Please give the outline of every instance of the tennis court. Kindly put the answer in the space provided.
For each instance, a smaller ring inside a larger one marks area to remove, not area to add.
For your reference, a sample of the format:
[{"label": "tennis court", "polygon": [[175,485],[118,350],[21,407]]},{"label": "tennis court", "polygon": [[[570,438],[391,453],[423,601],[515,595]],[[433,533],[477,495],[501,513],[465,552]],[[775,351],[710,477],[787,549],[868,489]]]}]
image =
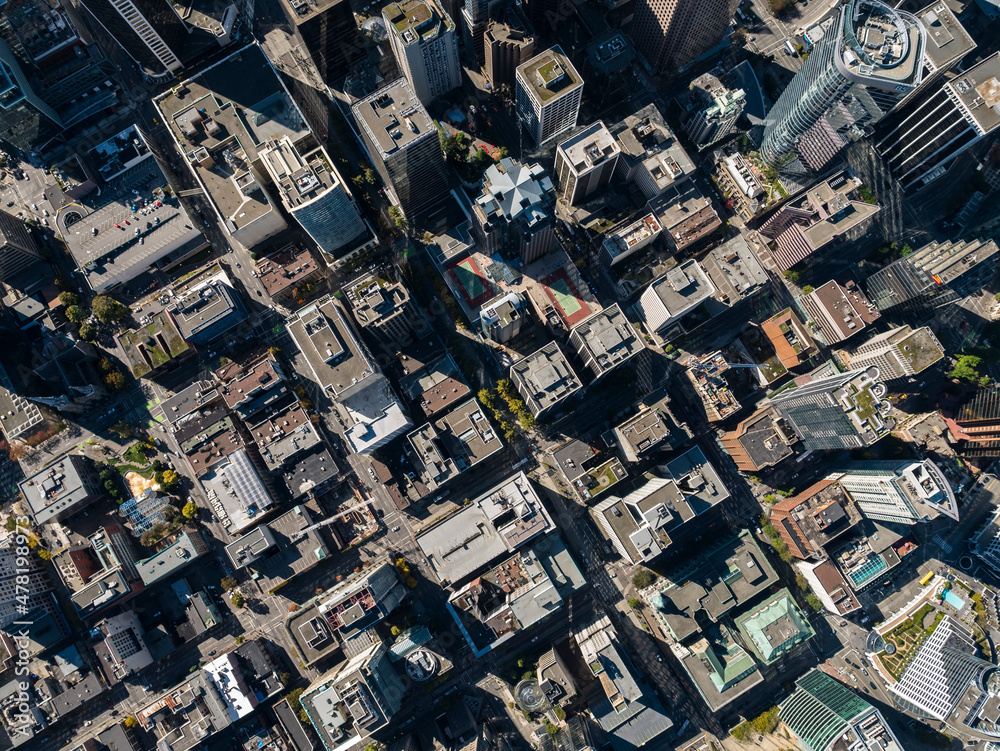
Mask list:
[{"label": "tennis court", "polygon": [[467,258],[454,267],[451,272],[467,305],[472,308],[478,307],[493,296],[493,291],[484,277],[479,266],[473,258]]},{"label": "tennis court", "polygon": [[567,325],[572,326],[590,315],[591,309],[581,297],[564,269],[560,269],[541,281],[546,293],[558,309],[563,319]]},{"label": "tennis court", "polygon": [[569,318],[580,310],[582,305],[571,289],[568,280],[564,278],[560,278],[550,287],[556,302],[562,310],[565,316]]}]

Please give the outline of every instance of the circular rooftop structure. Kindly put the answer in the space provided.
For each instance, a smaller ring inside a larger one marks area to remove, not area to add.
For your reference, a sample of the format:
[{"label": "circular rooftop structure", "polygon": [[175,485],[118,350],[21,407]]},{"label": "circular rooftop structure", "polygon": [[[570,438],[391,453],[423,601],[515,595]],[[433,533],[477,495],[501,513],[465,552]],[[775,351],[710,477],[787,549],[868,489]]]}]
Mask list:
[{"label": "circular rooftop structure", "polygon": [[438,673],[440,666],[437,656],[425,649],[417,649],[409,654],[406,658],[405,665],[406,672],[409,678],[415,682],[420,683],[425,682],[433,677]]},{"label": "circular rooftop structure", "polygon": [[515,686],[514,693],[515,699],[519,706],[523,709],[530,712],[538,712],[544,710],[547,705],[547,700],[544,693],[536,680],[528,679],[530,680],[523,680]]},{"label": "circular rooftop structure", "polygon": [[845,16],[845,40],[863,64],[882,69],[890,69],[898,66],[908,59],[911,53],[910,26],[902,14],[879,0],[855,0],[848,6]]}]

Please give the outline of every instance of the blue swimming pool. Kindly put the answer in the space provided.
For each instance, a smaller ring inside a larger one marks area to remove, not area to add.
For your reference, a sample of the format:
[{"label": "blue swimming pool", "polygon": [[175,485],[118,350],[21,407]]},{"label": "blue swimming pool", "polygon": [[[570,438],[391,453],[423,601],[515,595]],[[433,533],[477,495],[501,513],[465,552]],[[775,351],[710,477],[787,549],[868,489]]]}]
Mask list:
[{"label": "blue swimming pool", "polygon": [[943,597],[944,601],[959,611],[965,605],[965,601],[956,595],[953,590],[950,589],[945,592]]}]

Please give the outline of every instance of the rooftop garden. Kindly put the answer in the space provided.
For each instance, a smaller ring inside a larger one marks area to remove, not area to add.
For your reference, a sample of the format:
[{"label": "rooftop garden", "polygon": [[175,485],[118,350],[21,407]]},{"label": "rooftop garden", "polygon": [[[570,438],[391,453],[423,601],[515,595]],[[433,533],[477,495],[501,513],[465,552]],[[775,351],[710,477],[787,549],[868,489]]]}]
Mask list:
[{"label": "rooftop garden", "polygon": [[[621,463],[615,458],[586,473],[585,477],[590,478],[590,482],[587,483],[588,487],[581,489],[582,494],[589,500],[604,492],[619,481],[626,475]],[[616,472],[616,468],[621,471],[621,476]]]},{"label": "rooftop garden", "polygon": [[920,647],[933,632],[945,615],[931,603],[925,603],[921,608],[883,637],[887,645],[892,644],[895,651],[890,655],[888,650],[877,656],[887,671],[896,681],[900,680],[910,662]]}]

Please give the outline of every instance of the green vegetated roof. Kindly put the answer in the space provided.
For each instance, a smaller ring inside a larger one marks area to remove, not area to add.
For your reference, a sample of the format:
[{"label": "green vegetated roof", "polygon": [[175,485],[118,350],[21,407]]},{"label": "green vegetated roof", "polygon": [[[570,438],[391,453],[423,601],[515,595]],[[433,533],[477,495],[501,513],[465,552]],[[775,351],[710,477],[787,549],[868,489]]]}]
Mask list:
[{"label": "green vegetated roof", "polygon": [[789,726],[808,748],[814,751],[824,751],[833,739],[843,733],[849,723],[869,710],[871,706],[862,698],[822,672],[814,669],[797,682],[797,690],[780,706],[780,719]]},{"label": "green vegetated roof", "polygon": [[765,663],[771,663],[798,644],[805,641],[815,634],[813,629],[792,598],[786,587],[758,606],[738,617],[736,623],[745,640]]}]

